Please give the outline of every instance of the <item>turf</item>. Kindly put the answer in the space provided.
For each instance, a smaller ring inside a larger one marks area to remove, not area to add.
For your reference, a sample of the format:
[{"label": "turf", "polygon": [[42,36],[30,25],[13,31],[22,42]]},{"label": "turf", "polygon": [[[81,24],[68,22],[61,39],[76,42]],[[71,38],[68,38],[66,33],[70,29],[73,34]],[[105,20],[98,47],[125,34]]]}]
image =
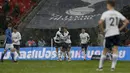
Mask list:
[{"label": "turf", "polygon": [[130,62],[118,62],[118,64],[116,70],[113,72],[110,71],[111,62],[109,61],[105,62],[104,69],[102,72],[97,72],[96,69],[98,66],[98,61],[73,61],[69,62],[65,61],[64,62],[50,61],[20,61],[17,63],[13,63],[9,61],[5,61],[4,63],[0,63],[0,73],[130,73]]}]

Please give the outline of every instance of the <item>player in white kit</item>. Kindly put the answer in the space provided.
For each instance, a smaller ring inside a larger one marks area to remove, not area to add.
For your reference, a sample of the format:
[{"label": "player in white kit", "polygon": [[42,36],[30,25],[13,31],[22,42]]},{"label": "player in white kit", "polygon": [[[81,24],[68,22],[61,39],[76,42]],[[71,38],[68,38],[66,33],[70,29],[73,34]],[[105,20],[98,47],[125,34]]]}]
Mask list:
[{"label": "player in white kit", "polygon": [[85,29],[82,29],[81,31],[80,38],[81,44],[82,52],[84,56],[84,60],[86,60],[86,52],[88,47],[88,43],[90,39],[90,38],[89,34],[85,32]]},{"label": "player in white kit", "polygon": [[[117,63],[118,55],[118,50],[119,42],[120,38],[119,40],[120,31],[126,27],[128,25],[129,21],[120,13],[114,9],[115,5],[115,2],[113,1],[107,1],[107,9],[109,10],[103,13],[99,22],[100,28],[103,34],[104,32],[105,34],[105,38],[106,42],[105,43],[105,47],[101,56],[99,64],[99,68],[96,70],[101,71],[103,70],[103,63],[106,58],[106,55],[109,50],[113,51],[112,52],[112,60],[111,71],[114,71]],[[120,20],[121,22],[122,20],[123,24],[120,28],[118,27],[119,25]],[[104,29],[104,25],[103,25],[105,22],[105,31]]]},{"label": "player in white kit", "polygon": [[13,28],[12,37],[14,47],[16,50],[19,56],[20,56],[20,44],[21,36],[20,32],[18,32],[16,27]]},{"label": "player in white kit", "polygon": [[[57,31],[55,36],[54,39],[56,50],[56,54],[58,58],[57,62],[58,61],[62,61],[62,56],[61,58],[62,54],[62,48],[63,38],[62,40],[63,36],[63,28],[59,28],[59,30]],[[59,51],[60,48],[60,54],[58,53]]]},{"label": "player in white kit", "polygon": [[70,51],[71,47],[71,43],[72,43],[70,38],[70,34],[67,29],[67,28],[64,27],[64,43],[63,47],[65,60],[66,60],[66,53],[68,57],[68,61],[71,61]]}]

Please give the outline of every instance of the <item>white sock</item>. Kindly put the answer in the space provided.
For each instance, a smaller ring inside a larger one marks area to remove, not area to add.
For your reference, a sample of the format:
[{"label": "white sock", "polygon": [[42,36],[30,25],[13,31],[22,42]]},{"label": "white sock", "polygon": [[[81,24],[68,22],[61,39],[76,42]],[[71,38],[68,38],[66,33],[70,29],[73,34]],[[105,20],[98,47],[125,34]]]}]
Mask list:
[{"label": "white sock", "polygon": [[14,60],[17,61],[18,56],[17,52],[14,52]]},{"label": "white sock", "polygon": [[71,59],[70,54],[70,52],[68,52],[68,58]]},{"label": "white sock", "polygon": [[17,61],[16,52],[11,52],[14,56],[13,57],[14,61]]},{"label": "white sock", "polygon": [[112,60],[111,53],[108,53],[109,59]]},{"label": "white sock", "polygon": [[103,64],[105,59],[106,59],[106,55],[103,55],[102,53],[99,64],[99,68],[103,68]]},{"label": "white sock", "polygon": [[56,56],[59,57],[58,54],[58,52],[56,52]]},{"label": "white sock", "polygon": [[85,55],[85,50],[82,51],[84,58],[86,54]]},{"label": "white sock", "polygon": [[67,54],[66,50],[64,53],[64,57],[66,57],[66,52]]},{"label": "white sock", "polygon": [[117,54],[113,54],[112,64],[111,68],[115,68],[117,63],[118,55]]},{"label": "white sock", "polygon": [[62,57],[62,51],[60,51],[59,59],[60,58]]}]

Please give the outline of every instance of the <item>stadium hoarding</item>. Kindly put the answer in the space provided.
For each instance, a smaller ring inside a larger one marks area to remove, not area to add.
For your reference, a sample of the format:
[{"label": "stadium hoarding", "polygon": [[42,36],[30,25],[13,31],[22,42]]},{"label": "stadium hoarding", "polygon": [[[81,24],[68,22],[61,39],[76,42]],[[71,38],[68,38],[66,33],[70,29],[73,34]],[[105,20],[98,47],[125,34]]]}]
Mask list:
[{"label": "stadium hoarding", "polygon": [[[41,5],[43,5],[32,19],[29,24],[27,24],[26,28],[46,29],[58,29],[59,27],[60,25],[60,27],[65,26],[69,28],[69,29],[86,28],[92,28],[98,26],[97,23],[98,25],[98,21],[100,18],[102,13],[107,10],[106,7],[106,0],[48,0]],[[127,5],[129,4],[129,0],[117,0],[116,3],[116,10],[120,10],[119,11],[124,7],[122,6]]]},{"label": "stadium hoarding", "polygon": [[[19,57],[20,60],[55,60],[57,59],[56,54],[55,48],[53,47],[27,47],[25,48],[21,48],[20,54],[21,54]],[[130,52],[129,54],[130,50],[130,47],[119,47],[119,57],[118,59],[122,61],[130,61]],[[71,56],[72,60],[83,60],[84,56],[83,58],[82,52],[80,47],[72,47],[71,50]],[[87,53],[86,59],[89,60],[91,60],[93,54],[94,55],[101,55],[103,48],[101,47],[89,47]],[[10,54],[10,52],[8,51],[4,58],[5,59],[11,59]],[[0,57],[2,53],[3,52],[3,48],[0,48]]]}]

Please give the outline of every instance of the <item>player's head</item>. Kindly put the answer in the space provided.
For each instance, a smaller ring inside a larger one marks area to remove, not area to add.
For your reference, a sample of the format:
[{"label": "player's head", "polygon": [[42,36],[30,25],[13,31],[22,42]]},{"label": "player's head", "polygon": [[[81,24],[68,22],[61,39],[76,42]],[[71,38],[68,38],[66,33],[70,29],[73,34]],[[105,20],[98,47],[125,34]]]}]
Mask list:
[{"label": "player's head", "polygon": [[110,10],[114,8],[115,6],[115,1],[109,0],[107,2],[107,9]]},{"label": "player's head", "polygon": [[61,27],[61,31],[59,31],[63,33],[64,31],[64,27]]},{"label": "player's head", "polygon": [[84,33],[85,33],[85,29],[81,29],[81,32]]},{"label": "player's head", "polygon": [[67,27],[64,27],[64,32],[67,32]]},{"label": "player's head", "polygon": [[12,24],[10,22],[8,25],[8,29],[12,29]]},{"label": "player's head", "polygon": [[14,27],[13,30],[13,32],[17,32],[17,27]]}]

